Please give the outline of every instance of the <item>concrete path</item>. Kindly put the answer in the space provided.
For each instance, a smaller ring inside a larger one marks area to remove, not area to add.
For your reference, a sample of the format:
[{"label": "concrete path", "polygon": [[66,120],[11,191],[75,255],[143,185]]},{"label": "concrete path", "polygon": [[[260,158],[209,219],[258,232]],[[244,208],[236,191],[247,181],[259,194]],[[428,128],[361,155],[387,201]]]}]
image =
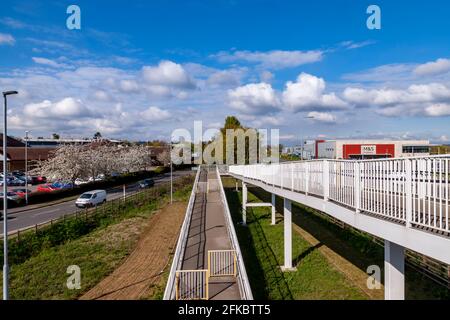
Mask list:
[{"label": "concrete path", "polygon": [[[188,270],[207,269],[208,250],[228,250],[232,249],[226,226],[224,208],[220,196],[220,192],[217,181],[220,178],[215,171],[208,172],[205,170],[200,173],[199,188],[201,192],[197,193],[194,206],[182,268],[184,270]],[[209,299],[214,300],[223,300],[240,299],[239,289],[234,277],[218,277],[216,278],[210,278],[209,287]],[[206,187],[209,179],[209,189]]]}]

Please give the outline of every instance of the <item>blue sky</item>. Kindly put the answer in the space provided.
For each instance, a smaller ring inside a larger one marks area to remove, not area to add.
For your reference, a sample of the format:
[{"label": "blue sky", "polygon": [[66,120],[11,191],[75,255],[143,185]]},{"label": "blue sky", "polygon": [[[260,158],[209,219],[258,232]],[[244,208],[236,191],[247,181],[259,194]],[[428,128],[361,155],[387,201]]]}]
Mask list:
[{"label": "blue sky", "polygon": [[[283,145],[295,144],[301,139],[323,137],[423,138],[442,143],[450,143],[450,21],[448,17],[450,6],[446,1],[364,1],[360,0],[324,1],[118,1],[3,1],[0,16],[0,87],[4,90],[17,89],[21,95],[11,98],[9,114],[10,132],[21,137],[25,130],[31,130],[33,136],[50,136],[53,131],[68,137],[91,137],[96,130],[109,137],[136,139],[168,139],[175,128],[192,128],[194,120],[202,120],[205,129],[218,127],[227,115],[236,115],[246,125],[261,128],[279,128]],[[71,3],[81,7],[81,30],[68,30],[66,26],[66,9]],[[369,30],[366,26],[366,7],[376,3],[381,9],[381,30]]]}]

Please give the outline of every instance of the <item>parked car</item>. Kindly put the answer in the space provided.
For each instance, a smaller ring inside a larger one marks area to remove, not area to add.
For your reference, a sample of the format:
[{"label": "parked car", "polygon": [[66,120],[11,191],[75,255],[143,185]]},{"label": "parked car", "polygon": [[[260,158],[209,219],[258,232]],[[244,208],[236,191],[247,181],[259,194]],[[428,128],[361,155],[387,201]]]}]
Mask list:
[{"label": "parked car", "polygon": [[37,191],[40,192],[52,192],[56,190],[58,190],[59,189],[55,188],[50,184],[41,184],[37,187]]},{"label": "parked car", "polygon": [[81,179],[82,178],[77,178],[74,182],[76,186],[89,183],[89,181]]},{"label": "parked car", "polygon": [[15,177],[13,177],[8,183],[8,185],[13,186],[25,186],[25,180],[20,179]]},{"label": "parked car", "polygon": [[69,181],[58,181],[51,184],[51,186],[55,189],[70,189],[74,187],[73,183]]},{"label": "parked car", "polygon": [[[10,204],[11,203],[16,205],[21,203],[22,201],[22,199],[17,193],[10,191],[7,192],[7,196],[8,204]],[[0,199],[4,200],[3,199],[3,192],[0,192]]]},{"label": "parked car", "polygon": [[28,193],[29,196],[32,192],[30,189],[23,188],[19,188],[17,189],[13,189],[13,193],[14,191],[19,197],[24,198],[26,193]]},{"label": "parked car", "polygon": [[143,189],[145,188],[149,188],[153,186],[154,186],[155,183],[153,179],[149,178],[142,180],[138,182],[139,184],[139,188]]},{"label": "parked car", "polygon": [[75,205],[80,208],[90,207],[95,206],[102,204],[106,202],[106,191],[104,190],[94,190],[92,191],[86,192],[80,195],[80,197],[76,200]]},{"label": "parked car", "polygon": [[40,176],[32,176],[31,179],[31,184],[34,185],[47,183],[47,181],[46,177]]}]

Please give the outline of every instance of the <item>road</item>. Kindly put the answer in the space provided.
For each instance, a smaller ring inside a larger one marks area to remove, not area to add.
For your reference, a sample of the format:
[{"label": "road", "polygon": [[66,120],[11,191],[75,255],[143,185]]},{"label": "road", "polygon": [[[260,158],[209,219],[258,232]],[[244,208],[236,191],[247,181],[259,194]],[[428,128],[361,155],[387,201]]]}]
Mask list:
[{"label": "road", "polygon": [[[49,221],[71,213],[77,210],[75,206],[75,200],[71,200],[69,201],[28,210],[24,210],[24,208],[13,208],[8,211],[8,233]],[[118,187],[107,190],[107,201],[112,200],[123,196],[123,187]],[[156,177],[154,177],[155,185],[170,181],[170,173],[166,173]],[[174,180],[183,176],[194,173],[189,170],[184,170],[182,171],[174,171],[173,176]],[[139,190],[137,182],[126,186],[126,193],[132,193]],[[3,230],[1,230],[0,235],[3,235]]]}]

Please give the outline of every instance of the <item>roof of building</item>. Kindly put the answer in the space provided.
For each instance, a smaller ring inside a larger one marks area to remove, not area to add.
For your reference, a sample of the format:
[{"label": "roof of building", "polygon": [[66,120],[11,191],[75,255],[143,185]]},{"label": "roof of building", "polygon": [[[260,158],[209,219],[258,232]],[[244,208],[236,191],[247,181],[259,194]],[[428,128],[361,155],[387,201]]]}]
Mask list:
[{"label": "roof of building", "polygon": [[[10,136],[8,136],[7,139],[7,146],[10,147],[23,147],[26,145],[23,142]],[[0,146],[3,145],[3,134],[0,134]]]},{"label": "roof of building", "polygon": [[[47,160],[52,153],[56,149],[52,148],[28,148],[27,152],[29,161],[34,160]],[[9,160],[14,161],[24,161],[25,159],[25,147],[8,147],[7,150],[7,156]],[[4,149],[0,148],[0,154],[3,155],[3,150]]]}]

